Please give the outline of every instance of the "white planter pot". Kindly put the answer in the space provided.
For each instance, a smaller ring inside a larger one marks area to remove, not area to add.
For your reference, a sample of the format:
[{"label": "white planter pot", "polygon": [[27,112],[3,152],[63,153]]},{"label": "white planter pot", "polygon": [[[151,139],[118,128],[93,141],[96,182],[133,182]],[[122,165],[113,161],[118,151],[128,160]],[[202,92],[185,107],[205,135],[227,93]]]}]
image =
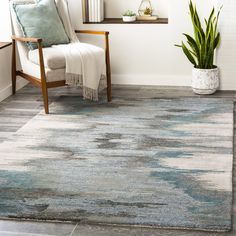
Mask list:
[{"label": "white planter pot", "polygon": [[211,94],[215,93],[219,86],[219,70],[218,68],[212,69],[201,69],[193,68],[192,77],[192,90],[197,94]]},{"label": "white planter pot", "polygon": [[123,21],[126,22],[132,22],[136,21],[136,16],[123,16]]}]

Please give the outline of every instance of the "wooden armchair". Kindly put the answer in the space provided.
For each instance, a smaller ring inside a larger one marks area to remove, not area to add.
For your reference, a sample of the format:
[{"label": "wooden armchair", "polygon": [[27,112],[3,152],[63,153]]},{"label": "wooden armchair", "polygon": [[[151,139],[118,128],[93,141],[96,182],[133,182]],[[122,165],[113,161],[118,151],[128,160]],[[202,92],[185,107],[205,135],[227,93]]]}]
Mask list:
[{"label": "wooden armchair", "polygon": [[[29,81],[39,88],[41,88],[43,97],[45,113],[49,115],[48,89],[61,86],[65,86],[65,59],[63,60],[63,56],[58,54],[57,52],[50,53],[54,48],[42,48],[42,38],[24,38],[21,29],[17,22],[16,18],[12,9],[11,8],[12,21],[14,30],[16,35],[12,35],[12,48],[13,46],[12,55],[12,91],[14,95],[16,91],[16,80],[18,75]],[[106,67],[107,89],[107,99],[109,103],[112,100],[111,89],[111,74],[110,67],[109,44],[109,32],[103,31],[79,30],[74,30],[78,34],[88,34],[99,35],[104,36],[105,55]],[[29,51],[25,44],[27,42],[37,43],[38,50],[34,50],[37,55],[34,55],[35,61],[30,60],[29,55]],[[16,65],[16,45],[18,48],[19,54],[22,70],[17,70]],[[60,57],[60,63],[56,66],[50,66],[50,60],[57,59],[52,57]]]}]

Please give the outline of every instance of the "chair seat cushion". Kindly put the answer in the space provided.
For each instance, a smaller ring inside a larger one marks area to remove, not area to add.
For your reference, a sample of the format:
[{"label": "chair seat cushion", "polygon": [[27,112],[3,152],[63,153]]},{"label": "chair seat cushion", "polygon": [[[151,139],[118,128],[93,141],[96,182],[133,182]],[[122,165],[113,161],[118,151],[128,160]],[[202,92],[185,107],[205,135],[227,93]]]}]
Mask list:
[{"label": "chair seat cushion", "polygon": [[[57,69],[61,69],[65,68],[66,63],[65,61],[65,57],[62,51],[59,49],[55,47],[51,47],[47,48],[43,48],[43,52],[44,60],[45,67],[49,68],[53,70]],[[28,57],[30,61],[38,65],[39,65],[39,54],[38,49],[34,49],[36,50],[30,50],[28,54]]]}]

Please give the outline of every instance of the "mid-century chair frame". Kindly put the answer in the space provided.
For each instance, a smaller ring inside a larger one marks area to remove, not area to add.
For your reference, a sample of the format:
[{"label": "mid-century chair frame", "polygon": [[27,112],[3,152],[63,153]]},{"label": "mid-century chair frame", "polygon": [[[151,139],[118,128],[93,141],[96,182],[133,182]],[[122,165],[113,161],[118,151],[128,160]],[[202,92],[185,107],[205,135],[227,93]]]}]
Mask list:
[{"label": "mid-century chair frame", "polygon": [[[34,38],[18,37],[14,35],[12,37],[12,93],[15,94],[16,90],[16,80],[18,75],[29,81],[39,88],[41,88],[43,97],[45,113],[49,115],[48,89],[56,87],[65,86],[65,80],[55,81],[51,82],[47,82],[46,78],[44,60],[43,53],[42,38]],[[28,42],[37,43],[39,55],[40,77],[42,78],[37,78],[16,69],[16,41],[23,42]],[[105,39],[105,53],[106,67],[107,89],[107,99],[109,103],[112,100],[111,87],[111,73],[110,64],[109,41],[109,32],[105,31],[80,30],[75,30],[76,33],[81,34],[103,35]]]}]

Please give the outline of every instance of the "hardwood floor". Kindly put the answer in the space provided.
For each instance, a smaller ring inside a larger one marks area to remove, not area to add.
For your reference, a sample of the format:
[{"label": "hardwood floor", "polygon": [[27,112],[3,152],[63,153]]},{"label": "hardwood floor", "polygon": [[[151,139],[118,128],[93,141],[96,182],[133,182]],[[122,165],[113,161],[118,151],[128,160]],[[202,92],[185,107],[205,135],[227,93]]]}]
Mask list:
[{"label": "hardwood floor", "polygon": [[[215,233],[190,231],[151,229],[152,228],[132,227],[104,226],[94,225],[71,224],[57,223],[25,222],[4,220],[0,221],[0,236],[11,236],[15,235],[24,236],[47,236],[51,235],[64,236],[130,236],[159,236],[163,235],[184,236],[217,236],[231,236],[236,235],[236,192],[234,193],[233,216],[233,231],[228,233]],[[43,110],[43,104],[40,90],[29,85],[16,93],[16,95],[10,97],[0,103],[0,142],[7,140],[15,132],[25,124],[40,111]],[[155,97],[163,98],[186,97],[199,97],[194,95],[190,89],[185,87],[166,87],[136,86],[114,86],[113,91],[113,96],[118,97],[138,97],[142,98]],[[49,90],[49,96],[50,102],[55,101],[59,96],[64,95],[71,96],[81,94],[79,90],[65,87]],[[232,91],[222,91],[210,96],[229,100],[236,101],[236,92]],[[234,166],[233,187],[236,188],[236,179],[235,168],[236,162],[234,158]],[[236,144],[236,140],[234,137],[234,148]],[[105,91],[103,96],[106,96]],[[234,132],[236,127],[234,126]]]}]

